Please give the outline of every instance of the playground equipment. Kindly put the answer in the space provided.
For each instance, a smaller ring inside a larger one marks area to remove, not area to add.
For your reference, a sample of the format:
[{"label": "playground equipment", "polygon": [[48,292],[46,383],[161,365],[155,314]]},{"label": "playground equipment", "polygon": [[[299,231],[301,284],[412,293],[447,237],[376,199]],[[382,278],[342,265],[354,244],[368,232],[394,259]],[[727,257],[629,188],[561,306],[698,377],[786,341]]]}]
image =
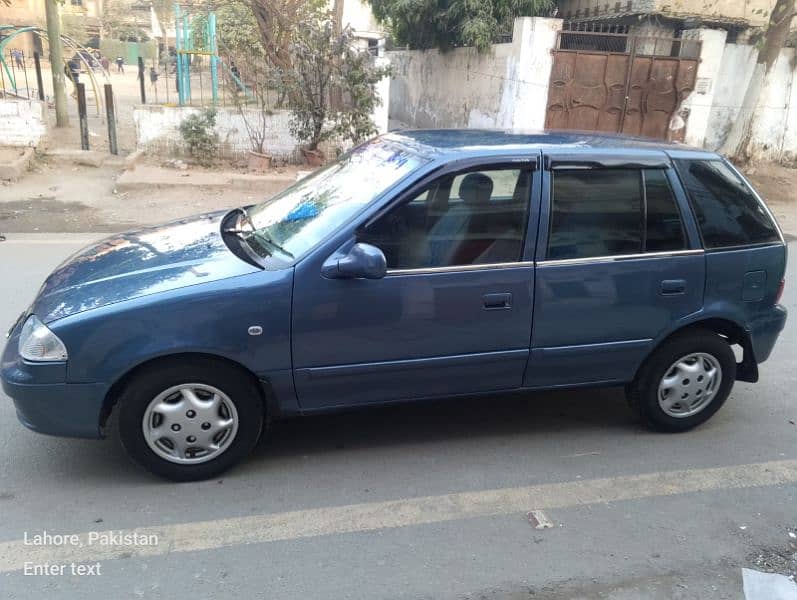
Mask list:
[{"label": "playground equipment", "polygon": [[175,4],[175,43],[178,96],[179,104],[184,105],[190,101],[191,95],[191,80],[190,73],[192,56],[209,56],[210,62],[212,103],[216,104],[218,100],[218,50],[216,38],[216,17],[215,12],[209,11],[205,25],[203,50],[194,48],[194,40],[192,20],[187,11],[183,11],[179,4]]},{"label": "playground equipment", "polygon": [[222,60],[218,52],[218,42],[216,32],[216,15],[214,11],[209,11],[205,20],[202,35],[202,48],[196,48],[195,21],[186,9],[181,8],[180,4],[175,3],[174,7],[175,17],[175,43],[178,101],[181,106],[191,103],[191,64],[193,56],[208,56],[210,63],[211,85],[211,97],[213,104],[217,104],[219,100],[219,72],[220,68],[226,71],[229,77],[241,91],[250,96],[251,92],[245,85],[235,71]]},{"label": "playground equipment", "polygon": [[[34,26],[20,27],[9,25],[0,25],[0,30],[5,36],[0,42],[0,66],[6,74],[14,94],[18,92],[17,82],[5,59],[5,49],[14,38],[23,33],[31,32],[49,43],[46,30]],[[67,36],[61,34],[60,39],[64,46],[73,50],[73,52],[85,66],[90,79],[95,100],[95,106],[98,116],[100,113],[101,104],[99,86],[94,72],[93,65],[86,60],[86,56],[91,56],[91,51]],[[68,65],[69,58],[64,57],[64,65]],[[5,87],[5,78],[3,78],[3,92],[7,91]],[[70,79],[72,78],[71,71],[67,69]]]}]

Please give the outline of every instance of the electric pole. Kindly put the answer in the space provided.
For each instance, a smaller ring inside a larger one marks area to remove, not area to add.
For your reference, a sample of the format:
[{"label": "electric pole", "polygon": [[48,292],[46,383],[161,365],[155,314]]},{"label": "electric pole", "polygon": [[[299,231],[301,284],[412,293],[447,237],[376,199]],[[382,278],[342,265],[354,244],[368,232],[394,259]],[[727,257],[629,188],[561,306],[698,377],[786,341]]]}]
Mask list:
[{"label": "electric pole", "polygon": [[66,100],[61,39],[61,27],[59,10],[55,0],[44,0],[48,38],[49,54],[54,94],[57,127],[63,127],[68,126],[68,117]]}]

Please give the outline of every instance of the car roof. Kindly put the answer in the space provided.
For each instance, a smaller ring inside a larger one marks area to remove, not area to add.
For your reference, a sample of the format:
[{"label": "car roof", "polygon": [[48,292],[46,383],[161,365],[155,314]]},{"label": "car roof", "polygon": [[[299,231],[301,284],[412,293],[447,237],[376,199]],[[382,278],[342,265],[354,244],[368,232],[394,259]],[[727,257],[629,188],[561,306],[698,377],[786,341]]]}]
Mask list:
[{"label": "car roof", "polygon": [[636,152],[647,153],[665,152],[669,155],[690,153],[714,157],[715,153],[678,143],[649,138],[626,136],[596,132],[562,131],[527,131],[480,129],[412,129],[393,131],[380,137],[402,144],[423,155],[451,158],[481,155],[499,155],[542,150],[572,153],[584,152],[589,153],[611,151],[621,151],[625,154]]}]

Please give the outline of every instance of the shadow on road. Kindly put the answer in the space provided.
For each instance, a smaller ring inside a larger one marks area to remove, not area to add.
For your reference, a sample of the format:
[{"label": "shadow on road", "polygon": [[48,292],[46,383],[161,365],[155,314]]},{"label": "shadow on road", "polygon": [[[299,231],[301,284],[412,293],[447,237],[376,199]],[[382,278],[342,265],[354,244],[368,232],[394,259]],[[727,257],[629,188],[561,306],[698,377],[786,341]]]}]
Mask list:
[{"label": "shadow on road", "polygon": [[[262,477],[283,461],[313,455],[322,456],[346,449],[348,462],[360,452],[397,451],[403,446],[425,444],[473,444],[477,452],[479,441],[488,438],[505,438],[508,444],[515,436],[562,435],[576,448],[580,437],[622,432],[632,433],[637,427],[625,402],[621,388],[605,388],[557,392],[517,393],[475,398],[452,398],[363,409],[280,421],[273,424],[270,432],[260,443],[251,457],[231,473],[231,477]],[[54,478],[66,482],[87,484],[114,481],[115,485],[132,485],[162,482],[129,463],[115,433],[114,414],[108,424],[109,441],[93,441],[55,438],[24,433],[25,445],[38,455],[34,460]]]},{"label": "shadow on road", "polygon": [[269,436],[263,440],[255,454],[257,459],[270,457],[277,458],[300,454],[322,453],[343,449],[353,450],[381,448],[406,444],[436,443],[470,438],[544,434],[562,432],[572,434],[634,428],[634,422],[620,388],[604,388],[556,392],[518,393],[472,398],[453,398],[369,408],[287,420],[275,423]]}]

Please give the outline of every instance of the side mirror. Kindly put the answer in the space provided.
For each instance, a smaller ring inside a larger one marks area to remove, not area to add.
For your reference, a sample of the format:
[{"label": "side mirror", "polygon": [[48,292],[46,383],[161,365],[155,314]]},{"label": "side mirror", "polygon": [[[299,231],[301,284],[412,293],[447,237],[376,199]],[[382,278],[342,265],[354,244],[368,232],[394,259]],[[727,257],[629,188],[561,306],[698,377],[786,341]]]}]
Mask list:
[{"label": "side mirror", "polygon": [[337,253],[329,257],[322,266],[322,275],[328,278],[336,278],[340,279],[351,278],[380,279],[387,274],[386,259],[382,251],[377,247],[363,243],[356,243],[347,254],[343,255]]}]

